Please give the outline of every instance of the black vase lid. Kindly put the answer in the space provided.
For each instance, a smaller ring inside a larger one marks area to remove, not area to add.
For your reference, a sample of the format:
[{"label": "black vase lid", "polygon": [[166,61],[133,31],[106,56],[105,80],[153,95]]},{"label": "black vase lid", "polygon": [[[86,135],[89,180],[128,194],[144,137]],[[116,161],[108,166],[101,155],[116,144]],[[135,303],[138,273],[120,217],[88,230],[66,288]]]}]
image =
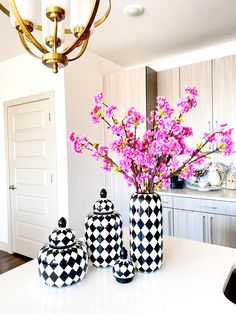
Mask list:
[{"label": "black vase lid", "polygon": [[50,247],[59,249],[61,248],[65,248],[74,244],[75,244],[75,235],[74,231],[70,228],[68,228],[66,227],[67,223],[66,219],[63,217],[61,217],[58,222],[58,224],[59,228],[54,229],[50,235],[49,236],[49,245]]},{"label": "black vase lid", "polygon": [[100,193],[100,200],[96,201],[93,206],[94,213],[99,214],[108,214],[113,212],[114,208],[114,204],[108,199],[107,198],[107,191],[104,189],[102,189]]},{"label": "black vase lid", "polygon": [[128,258],[128,254],[126,248],[124,247],[123,246],[120,252],[120,258],[123,259],[123,260]]}]

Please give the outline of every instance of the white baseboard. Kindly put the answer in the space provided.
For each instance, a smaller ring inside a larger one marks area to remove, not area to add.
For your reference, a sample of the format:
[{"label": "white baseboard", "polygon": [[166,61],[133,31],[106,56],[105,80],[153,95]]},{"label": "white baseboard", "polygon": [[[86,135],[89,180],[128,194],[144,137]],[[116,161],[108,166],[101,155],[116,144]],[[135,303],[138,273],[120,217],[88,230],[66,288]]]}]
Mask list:
[{"label": "white baseboard", "polygon": [[8,252],[8,253],[12,253],[9,247],[9,244],[5,242],[0,241],[0,250]]}]

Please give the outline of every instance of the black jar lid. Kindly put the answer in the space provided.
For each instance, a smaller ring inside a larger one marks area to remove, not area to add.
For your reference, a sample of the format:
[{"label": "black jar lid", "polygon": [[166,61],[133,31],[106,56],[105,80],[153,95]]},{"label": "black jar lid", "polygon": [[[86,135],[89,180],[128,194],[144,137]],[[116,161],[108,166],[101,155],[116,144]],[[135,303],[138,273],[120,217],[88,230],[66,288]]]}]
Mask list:
[{"label": "black jar lid", "polygon": [[108,214],[113,212],[114,208],[114,204],[108,199],[107,198],[107,191],[104,189],[102,189],[100,193],[101,199],[95,202],[93,206],[94,212],[94,213],[99,214]]},{"label": "black jar lid", "polygon": [[55,248],[59,249],[69,247],[75,244],[75,235],[74,231],[70,228],[66,228],[66,223],[67,225],[66,219],[63,217],[59,219],[58,224],[59,228],[54,229],[50,235],[49,236],[49,245],[51,248]]}]

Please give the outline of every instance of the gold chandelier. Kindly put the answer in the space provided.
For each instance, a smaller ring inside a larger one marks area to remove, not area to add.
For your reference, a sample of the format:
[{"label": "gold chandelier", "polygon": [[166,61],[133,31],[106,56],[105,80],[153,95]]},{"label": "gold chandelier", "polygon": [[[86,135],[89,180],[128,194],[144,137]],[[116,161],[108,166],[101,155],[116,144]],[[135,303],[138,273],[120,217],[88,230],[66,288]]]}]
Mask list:
[{"label": "gold chandelier", "polygon": [[[10,11],[0,3],[0,10],[10,17],[11,23],[16,29],[23,45],[30,54],[39,59],[41,59],[43,64],[52,69],[53,73],[57,73],[59,68],[65,67],[69,61],[73,61],[81,57],[87,47],[92,30],[100,25],[105,21],[109,14],[111,9],[111,0],[108,0],[108,7],[105,13],[102,17],[95,21],[98,10],[100,4],[100,0],[37,0],[8,0]],[[67,47],[63,48],[64,37],[72,34],[75,37],[72,43]],[[34,30],[42,31],[42,35],[44,44],[40,43],[33,34]],[[29,47],[28,43],[32,44],[40,53],[40,57]],[[38,20],[40,7],[41,5],[41,24]],[[68,57],[74,50],[78,53],[74,56]],[[70,22],[70,28],[66,28],[67,22]]]}]

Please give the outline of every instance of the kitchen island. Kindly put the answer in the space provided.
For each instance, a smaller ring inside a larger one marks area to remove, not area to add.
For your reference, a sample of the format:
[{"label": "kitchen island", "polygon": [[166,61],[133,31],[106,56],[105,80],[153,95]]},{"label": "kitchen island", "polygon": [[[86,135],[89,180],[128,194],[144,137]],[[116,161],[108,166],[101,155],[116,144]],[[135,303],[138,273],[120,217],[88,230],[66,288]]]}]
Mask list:
[{"label": "kitchen island", "polygon": [[236,263],[236,250],[234,249],[177,238],[169,237],[164,237],[164,262],[161,269],[151,274],[145,274],[137,273],[132,283],[126,284],[119,284],[113,278],[111,268],[105,269],[98,269],[91,266],[84,280],[70,287],[64,288],[52,288],[44,285],[38,277],[36,260],[31,261],[0,276],[0,310],[2,314],[74,314],[78,313],[83,314],[127,314],[172,314],[176,313],[183,314],[216,313],[227,314],[236,313],[236,306],[224,297],[223,290],[232,266]]}]

